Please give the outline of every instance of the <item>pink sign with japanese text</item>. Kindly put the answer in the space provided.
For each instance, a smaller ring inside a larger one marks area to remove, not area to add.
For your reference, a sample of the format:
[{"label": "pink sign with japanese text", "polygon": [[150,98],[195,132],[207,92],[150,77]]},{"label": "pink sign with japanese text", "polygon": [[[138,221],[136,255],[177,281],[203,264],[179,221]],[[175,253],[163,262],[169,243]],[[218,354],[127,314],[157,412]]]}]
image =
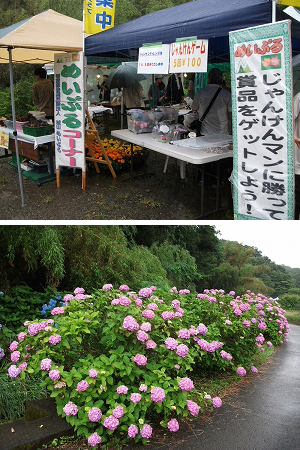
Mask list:
[{"label": "pink sign with japanese text", "polygon": [[55,54],[54,74],[55,106],[55,150],[56,168],[63,166],[75,168],[80,168],[85,171],[85,122],[84,85],[83,73],[84,61],[84,56],[83,52],[75,53]]}]

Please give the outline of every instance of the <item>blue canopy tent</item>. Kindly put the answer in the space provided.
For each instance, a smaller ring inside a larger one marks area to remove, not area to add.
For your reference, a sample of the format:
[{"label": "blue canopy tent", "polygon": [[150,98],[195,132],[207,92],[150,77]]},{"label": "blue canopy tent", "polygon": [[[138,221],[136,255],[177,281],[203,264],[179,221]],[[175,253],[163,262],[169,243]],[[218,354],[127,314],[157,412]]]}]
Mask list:
[{"label": "blue canopy tent", "polygon": [[[175,42],[177,38],[192,36],[209,40],[209,62],[229,60],[229,42],[228,35],[230,31],[261,25],[272,22],[272,0],[196,0],[184,4],[154,12],[94,35],[85,38],[85,56],[105,55],[116,56],[120,54],[137,57],[137,49],[146,43],[160,42],[165,43]],[[283,12],[281,7],[276,7],[276,20],[292,19],[292,37],[296,40],[293,46],[296,52],[300,52],[300,27],[299,23]]]}]

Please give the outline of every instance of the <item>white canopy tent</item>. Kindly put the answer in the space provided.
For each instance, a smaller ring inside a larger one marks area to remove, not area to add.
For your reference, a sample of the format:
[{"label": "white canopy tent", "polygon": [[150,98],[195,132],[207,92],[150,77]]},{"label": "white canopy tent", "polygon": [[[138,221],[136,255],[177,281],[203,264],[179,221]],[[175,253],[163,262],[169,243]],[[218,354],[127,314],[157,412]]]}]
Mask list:
[{"label": "white canopy tent", "polygon": [[10,84],[12,108],[13,126],[19,179],[22,202],[22,206],[25,206],[19,157],[16,124],[16,117],[14,99],[14,92],[12,63],[21,63],[42,64],[54,61],[54,54],[60,52],[73,52],[82,51],[83,47],[83,25],[81,21],[69,17],[50,9],[0,30],[0,63],[9,63],[10,67]]}]

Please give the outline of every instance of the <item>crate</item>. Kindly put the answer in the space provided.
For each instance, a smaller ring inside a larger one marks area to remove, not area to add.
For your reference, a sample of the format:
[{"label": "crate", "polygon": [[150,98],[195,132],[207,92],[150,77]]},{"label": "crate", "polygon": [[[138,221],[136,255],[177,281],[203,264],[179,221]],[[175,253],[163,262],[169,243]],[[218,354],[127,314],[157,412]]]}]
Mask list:
[{"label": "crate", "polygon": [[156,121],[160,120],[163,115],[161,112],[154,111],[148,111],[136,109],[132,109],[127,111],[127,119],[128,129],[136,134],[145,133],[151,133]]},{"label": "crate", "polygon": [[[24,122],[16,121],[16,131],[22,132],[22,127],[23,125],[28,123],[29,122]],[[11,120],[5,119],[5,123],[7,128],[13,130],[13,120]]]},{"label": "crate", "polygon": [[37,127],[31,127],[27,125],[23,125],[23,133],[29,135],[36,137],[44,136],[45,135],[52,134],[54,129],[52,125],[47,125],[49,124]]}]

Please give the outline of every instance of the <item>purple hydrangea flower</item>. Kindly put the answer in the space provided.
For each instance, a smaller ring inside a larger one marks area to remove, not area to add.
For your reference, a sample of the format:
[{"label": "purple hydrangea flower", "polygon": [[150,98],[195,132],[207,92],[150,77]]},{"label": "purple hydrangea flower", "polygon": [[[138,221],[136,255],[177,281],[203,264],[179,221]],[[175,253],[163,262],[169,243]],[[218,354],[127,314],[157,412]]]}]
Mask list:
[{"label": "purple hydrangea flower", "polygon": [[177,340],[173,338],[167,338],[165,341],[166,348],[170,350],[174,350],[179,344]]},{"label": "purple hydrangea flower", "polygon": [[17,341],[13,341],[13,343],[12,341],[9,347],[10,351],[12,351],[12,352],[16,350],[17,350],[19,343]]},{"label": "purple hydrangea flower", "polygon": [[237,368],[237,373],[241,376],[247,375],[246,374],[246,369],[245,371],[244,367],[241,366]]},{"label": "purple hydrangea flower", "polygon": [[179,300],[178,299],[174,299],[172,302],[173,309],[174,307],[175,309],[181,306],[179,305],[181,304]]},{"label": "purple hydrangea flower", "polygon": [[208,331],[207,327],[202,323],[201,322],[198,326],[198,331],[201,335],[205,335]]},{"label": "purple hydrangea flower", "polygon": [[185,339],[189,339],[190,337],[190,330],[186,329],[181,329],[180,331],[179,329],[178,336],[179,337]]},{"label": "purple hydrangea flower", "polygon": [[188,354],[189,350],[189,348],[184,344],[179,344],[176,349],[176,352],[179,356],[184,357]]},{"label": "purple hydrangea flower", "polygon": [[66,415],[76,415],[78,411],[78,409],[77,405],[70,401],[64,406],[63,410]]},{"label": "purple hydrangea flower", "polygon": [[49,343],[53,344],[54,345],[55,345],[61,341],[61,336],[58,334],[54,335],[51,335],[49,338]]},{"label": "purple hydrangea flower", "polygon": [[179,387],[183,390],[188,391],[192,390],[194,387],[193,381],[189,378],[187,377],[183,377],[178,383]]},{"label": "purple hydrangea flower", "polygon": [[89,377],[94,378],[96,378],[98,375],[98,371],[95,369],[90,369],[88,373]]},{"label": "purple hydrangea flower", "polygon": [[149,337],[147,333],[145,331],[139,330],[138,329],[137,335],[137,339],[142,342],[147,341]]},{"label": "purple hydrangea flower", "polygon": [[166,397],[164,389],[159,387],[153,387],[151,390],[151,400],[155,402],[162,402],[165,398]]},{"label": "purple hydrangea flower", "polygon": [[123,406],[119,405],[114,408],[112,413],[115,418],[119,418],[123,417],[124,413],[125,413],[124,408]]},{"label": "purple hydrangea flower", "polygon": [[125,317],[122,325],[123,327],[124,328],[130,331],[138,330],[139,329],[139,325],[133,316],[130,315]]},{"label": "purple hydrangea flower", "polygon": [[15,351],[11,353],[11,360],[12,362],[16,362],[20,359],[20,355],[21,355],[20,351]]},{"label": "purple hydrangea flower", "polygon": [[95,446],[101,443],[102,441],[102,439],[97,432],[95,432],[89,436],[88,439],[88,443],[92,446],[94,447]]},{"label": "purple hydrangea flower", "polygon": [[146,348],[149,349],[153,349],[157,347],[157,344],[152,340],[147,340],[146,343]]},{"label": "purple hydrangea flower", "polygon": [[130,397],[130,400],[134,403],[139,403],[142,398],[141,394],[139,393],[132,393]]},{"label": "purple hydrangea flower", "polygon": [[221,398],[217,397],[213,397],[215,398],[212,398],[212,404],[214,408],[217,408],[222,406],[222,402]]},{"label": "purple hydrangea flower", "polygon": [[177,432],[179,429],[179,424],[177,420],[177,419],[173,418],[175,419],[171,419],[167,424],[168,427],[170,431],[175,432]]},{"label": "purple hydrangea flower", "polygon": [[200,406],[198,404],[191,400],[188,400],[187,402],[187,406],[190,413],[194,416],[194,415],[198,415],[200,410]]},{"label": "purple hydrangea flower", "polygon": [[134,358],[134,362],[139,365],[146,365],[147,363],[147,358],[145,356],[138,353],[139,354],[136,354]]},{"label": "purple hydrangea flower", "polygon": [[152,427],[150,425],[146,424],[145,423],[140,431],[141,436],[144,438],[150,438],[152,434]]},{"label": "purple hydrangea flower", "polygon": [[101,410],[97,407],[92,407],[89,411],[88,413],[89,419],[92,422],[98,422],[102,416],[102,414]]},{"label": "purple hydrangea flower", "polygon": [[117,418],[112,415],[105,417],[103,425],[107,428],[111,430],[115,430],[118,426],[119,425],[119,421],[118,418]]},{"label": "purple hydrangea flower", "polygon": [[132,438],[134,438],[138,433],[138,427],[136,425],[132,424],[131,424],[128,429],[128,436]]},{"label": "purple hydrangea flower", "polygon": [[53,369],[49,371],[49,376],[52,380],[56,380],[60,378],[60,371],[57,369]]},{"label": "purple hydrangea flower", "polygon": [[76,391],[84,391],[88,389],[89,387],[89,383],[85,380],[81,380],[77,385]]},{"label": "purple hydrangea flower", "polygon": [[13,378],[17,377],[20,373],[21,369],[15,365],[11,365],[8,369],[8,373],[11,378]]},{"label": "purple hydrangea flower", "polygon": [[41,370],[47,370],[47,371],[51,369],[52,365],[52,360],[48,358],[41,360],[40,366]]}]

